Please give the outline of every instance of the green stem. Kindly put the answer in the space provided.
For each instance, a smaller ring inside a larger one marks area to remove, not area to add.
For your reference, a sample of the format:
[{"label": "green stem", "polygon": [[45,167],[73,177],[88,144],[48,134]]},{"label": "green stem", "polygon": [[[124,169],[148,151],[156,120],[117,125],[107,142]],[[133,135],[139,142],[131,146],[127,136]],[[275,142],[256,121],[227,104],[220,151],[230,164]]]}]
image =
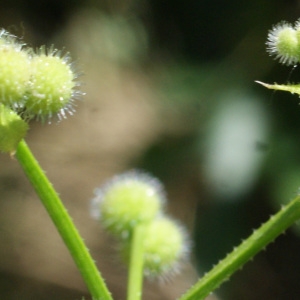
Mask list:
[{"label": "green stem", "polygon": [[137,225],[134,229],[133,234],[133,238],[132,242],[130,246],[130,257],[129,274],[128,285],[127,300],[137,300],[141,299],[142,292],[143,276],[143,253],[144,255],[143,249],[144,229],[144,225]]},{"label": "green stem", "polygon": [[273,216],[250,236],[249,238],[244,241],[229,254],[201,279],[178,300],[199,300],[203,299],[216,289],[236,271],[256,254],[263,249],[278,236],[282,233],[297,220],[300,218],[300,196],[298,196],[286,206],[281,209],[278,213]]},{"label": "green stem", "polygon": [[18,145],[16,153],[16,156],[25,173],[29,179],[60,234],[76,264],[94,300],[111,300],[112,298],[106,286],[102,277],[88,251],[81,237],[71,219],[67,211],[53,187],[23,139]]}]

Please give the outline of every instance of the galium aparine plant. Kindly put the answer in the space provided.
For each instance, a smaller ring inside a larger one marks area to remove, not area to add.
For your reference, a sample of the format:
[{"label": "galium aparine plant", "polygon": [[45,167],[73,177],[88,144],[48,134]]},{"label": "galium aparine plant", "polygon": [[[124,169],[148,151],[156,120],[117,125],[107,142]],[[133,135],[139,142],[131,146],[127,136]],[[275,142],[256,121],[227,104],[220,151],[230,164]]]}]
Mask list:
[{"label": "galium aparine plant", "polygon": [[[52,118],[63,119],[68,113],[72,115],[74,108],[74,100],[79,96],[77,74],[74,70],[70,57],[53,48],[47,49],[43,47],[36,51],[28,47],[18,39],[2,29],[0,35],[0,151],[15,155],[66,245],[94,300],[113,300],[112,296],[106,285],[104,280],[60,198],[23,139],[28,131],[28,120],[35,119],[51,122]],[[160,183],[147,174],[134,171],[119,175],[97,190],[93,204],[93,214],[98,217],[104,228],[116,238],[120,244],[120,254],[129,265],[128,300],[140,300],[142,293],[142,274],[151,277],[168,278],[178,270],[181,261],[186,259],[190,248],[186,232],[181,225],[165,214],[165,197]],[[179,299],[184,300],[203,300],[254,256],[300,218],[300,194],[256,230],[246,239],[207,273]],[[294,26],[284,22],[274,26],[267,36],[267,51],[282,63],[288,65],[298,64],[300,59],[299,42],[300,20]],[[300,85],[270,85],[258,82],[269,88],[288,91],[300,94]]]},{"label": "galium aparine plant", "polygon": [[[268,34],[266,43],[267,47],[267,52],[281,63],[288,66],[293,65],[297,65],[300,61],[300,19],[293,25],[286,22],[282,22],[272,27]],[[285,91],[287,91],[291,93],[300,95],[300,85],[298,84],[267,84],[260,81],[255,81],[258,83],[270,89]]]},{"label": "galium aparine plant", "polygon": [[[35,119],[50,123],[53,118],[60,120],[73,113],[74,109],[74,100],[80,96],[78,78],[68,53],[64,54],[53,47],[47,49],[43,46],[35,51],[2,28],[0,35],[0,151],[9,153],[17,158],[61,235],[73,258],[94,299],[112,299],[103,279],[58,195],[35,159],[24,140],[28,130],[30,120]],[[93,202],[104,228],[118,239],[120,243],[120,255],[130,266],[130,280],[128,292],[129,299],[137,299],[135,295],[141,295],[141,279],[143,275],[152,277],[168,278],[178,271],[181,263],[187,257],[189,250],[189,245],[186,232],[180,224],[165,215],[164,208],[166,200],[161,183],[156,179],[142,172],[133,171],[116,176],[112,180],[96,191],[96,196]]]}]

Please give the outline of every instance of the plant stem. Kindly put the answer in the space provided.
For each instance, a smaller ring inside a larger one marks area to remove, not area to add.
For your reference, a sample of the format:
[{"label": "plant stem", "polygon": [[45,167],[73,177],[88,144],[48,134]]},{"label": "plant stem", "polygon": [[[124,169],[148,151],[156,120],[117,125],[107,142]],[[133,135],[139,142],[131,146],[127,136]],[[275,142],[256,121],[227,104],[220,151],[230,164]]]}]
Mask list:
[{"label": "plant stem", "polygon": [[89,253],[89,252],[61,200],[38,163],[24,140],[22,140],[18,145],[16,153],[16,157],[21,165],[26,175],[30,181],[52,220],[67,247],[77,266],[94,300],[111,300],[112,298],[106,286],[102,277]]},{"label": "plant stem", "polygon": [[295,197],[288,205],[284,207],[276,214],[270,217],[270,219],[254,232],[250,237],[245,240],[221,261],[210,271],[203,276],[197,283],[182,296],[179,300],[198,300],[205,299],[211,292],[217,288],[235,272],[256,254],[263,249],[278,236],[282,233],[298,219],[300,218],[300,196]]},{"label": "plant stem", "polygon": [[127,300],[137,300],[141,299],[142,292],[143,276],[143,253],[144,255],[143,249],[144,229],[144,225],[137,225],[134,229],[133,234],[133,238],[132,242],[130,246],[130,257],[129,274],[128,285]]}]

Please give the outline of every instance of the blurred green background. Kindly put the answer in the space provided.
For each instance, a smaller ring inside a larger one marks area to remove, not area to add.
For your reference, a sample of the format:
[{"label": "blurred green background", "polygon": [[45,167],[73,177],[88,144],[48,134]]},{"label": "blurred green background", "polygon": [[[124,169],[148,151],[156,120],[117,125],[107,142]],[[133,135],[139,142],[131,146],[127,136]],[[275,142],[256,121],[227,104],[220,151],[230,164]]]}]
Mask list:
[{"label": "blurred green background", "polygon": [[[296,194],[300,185],[300,110],[298,96],[266,90],[253,81],[258,80],[271,83],[299,82],[300,68],[281,66],[268,56],[265,50],[265,43],[268,30],[282,20],[294,23],[300,15],[300,1],[238,1],[204,0],[172,1],[144,0],[138,1],[16,0],[0,2],[0,26],[20,37],[32,47],[52,44],[71,52],[85,96],[77,104],[77,114],[58,124],[44,125],[32,121],[27,141],[60,194],[92,253],[116,299],[125,299],[126,287],[126,269],[115,254],[116,243],[103,232],[99,224],[89,216],[89,204],[94,189],[115,174],[134,168],[142,169],[159,178],[165,185],[169,200],[168,211],[187,227],[191,235],[193,250],[191,261],[183,266],[182,273],[168,283],[146,282],[144,299],[175,299],[243,239]],[[84,285],[64,246],[40,203],[16,162],[6,155],[0,154],[0,299],[65,299],[89,299]],[[300,230],[295,226],[237,273],[212,295],[210,299],[237,300],[270,299],[275,300],[300,299]]]}]

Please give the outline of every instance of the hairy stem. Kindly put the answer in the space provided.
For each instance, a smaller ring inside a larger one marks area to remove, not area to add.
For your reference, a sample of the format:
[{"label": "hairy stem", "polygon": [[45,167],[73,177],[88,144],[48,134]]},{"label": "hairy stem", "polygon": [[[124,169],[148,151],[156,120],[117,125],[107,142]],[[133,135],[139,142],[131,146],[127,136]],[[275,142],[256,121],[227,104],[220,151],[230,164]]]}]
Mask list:
[{"label": "hairy stem", "polygon": [[190,289],[178,300],[199,300],[203,299],[216,289],[236,271],[240,268],[249,260],[282,233],[297,220],[300,218],[300,196],[298,196],[286,206],[281,209],[278,213],[274,215],[248,238],[244,241],[230,253],[202,278]]},{"label": "hairy stem", "polygon": [[132,242],[130,246],[130,257],[129,274],[128,285],[127,300],[137,300],[141,299],[142,294],[143,274],[143,262],[144,256],[143,258],[144,251],[143,253],[144,235],[144,225],[137,225],[134,229],[133,234],[133,238]]},{"label": "hairy stem", "polygon": [[106,286],[102,277],[89,253],[89,252],[61,200],[38,163],[24,140],[22,140],[18,145],[16,153],[16,157],[21,165],[26,175],[30,181],[43,204],[62,238],[75,262],[92,296],[94,300],[111,300],[112,298]]}]

